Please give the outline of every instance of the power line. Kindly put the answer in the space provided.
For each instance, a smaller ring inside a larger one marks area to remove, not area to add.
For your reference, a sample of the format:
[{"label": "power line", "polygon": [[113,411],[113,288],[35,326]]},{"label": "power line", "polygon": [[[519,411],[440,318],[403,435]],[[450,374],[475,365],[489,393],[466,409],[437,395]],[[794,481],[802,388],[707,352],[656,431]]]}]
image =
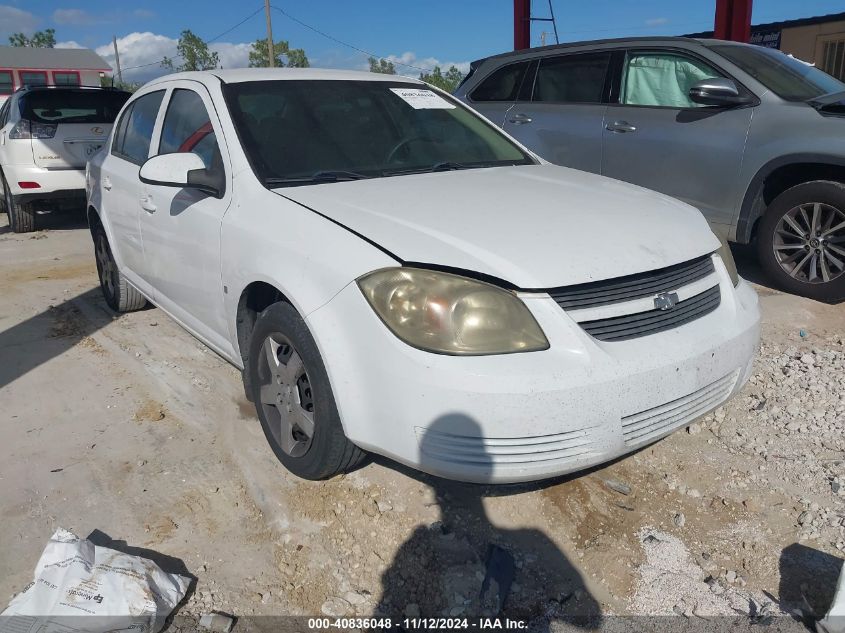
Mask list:
[{"label": "power line", "polygon": [[375,54],[343,41],[320,30],[306,23],[291,15],[281,8],[273,5],[271,7],[289,19],[306,28],[330,40],[356,51],[375,58],[387,60],[394,64],[415,69],[425,72],[432,72],[433,69],[425,68],[411,64],[404,63],[399,61]]}]

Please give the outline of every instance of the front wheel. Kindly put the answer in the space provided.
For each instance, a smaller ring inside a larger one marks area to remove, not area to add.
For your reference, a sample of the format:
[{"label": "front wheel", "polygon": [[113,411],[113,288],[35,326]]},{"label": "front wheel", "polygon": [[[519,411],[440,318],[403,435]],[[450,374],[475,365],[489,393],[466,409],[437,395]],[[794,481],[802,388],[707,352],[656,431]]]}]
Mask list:
[{"label": "front wheel", "polygon": [[795,186],[780,194],[771,204],[761,222],[758,235],[758,256],[765,271],[780,287],[792,293],[823,301],[837,301],[845,299],[845,184],[831,181],[814,181]]},{"label": "front wheel", "polygon": [[347,471],[363,459],[365,453],[349,441],[344,434],[325,367],[314,340],[303,320],[289,303],[275,303],[258,315],[251,337],[248,357],[251,394],[264,433],[275,455],[290,472],[304,479],[319,480]]}]

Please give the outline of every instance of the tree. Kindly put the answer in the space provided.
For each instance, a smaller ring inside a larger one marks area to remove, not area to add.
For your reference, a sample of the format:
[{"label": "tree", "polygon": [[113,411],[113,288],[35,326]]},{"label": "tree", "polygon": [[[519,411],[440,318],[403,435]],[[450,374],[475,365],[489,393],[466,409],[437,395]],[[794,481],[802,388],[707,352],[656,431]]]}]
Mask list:
[{"label": "tree", "polygon": [[432,72],[428,73],[424,72],[420,74],[420,79],[425,82],[433,85],[445,91],[450,93],[454,91],[462,80],[464,76],[453,64],[444,75],[440,67],[436,65]]},{"label": "tree", "polygon": [[219,64],[219,57],[217,52],[210,51],[206,42],[189,30],[182,30],[177,46],[177,56],[183,60],[182,65],[175,65],[172,58],[166,57],[161,61],[161,66],[175,72],[187,71],[208,70],[217,68]]},{"label": "tree", "polygon": [[395,66],[392,62],[383,58],[377,59],[374,57],[369,57],[368,60],[370,72],[392,75],[396,74]]},{"label": "tree", "polygon": [[56,44],[55,33],[55,29],[49,28],[43,31],[35,31],[31,37],[27,37],[24,33],[20,32],[12,34],[9,38],[9,41],[12,46],[23,47],[54,48]]},{"label": "tree", "polygon": [[[307,68],[311,65],[303,49],[291,49],[288,41],[279,41],[274,43],[275,67]],[[267,38],[257,40],[251,44],[251,49],[249,53],[249,67],[269,67],[269,60],[267,42]]]}]

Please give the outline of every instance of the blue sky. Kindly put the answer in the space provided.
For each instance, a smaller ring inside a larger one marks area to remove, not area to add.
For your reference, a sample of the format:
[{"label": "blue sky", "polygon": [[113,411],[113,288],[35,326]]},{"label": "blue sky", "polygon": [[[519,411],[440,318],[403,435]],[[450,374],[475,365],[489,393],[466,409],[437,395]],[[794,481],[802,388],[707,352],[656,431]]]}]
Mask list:
[{"label": "blue sky", "polygon": [[[421,67],[456,64],[465,69],[468,62],[512,47],[512,0],[431,0],[424,2],[369,0],[277,0],[273,3],[306,24],[366,51]],[[146,2],[87,0],[0,0],[0,37],[4,43],[10,31],[55,28],[57,40],[67,46],[82,46],[97,49],[111,64],[110,36],[117,35],[123,67],[147,64],[175,54],[175,41],[182,29],[188,28],[207,40],[216,37],[262,7],[263,0],[222,1],[218,0],[155,0]],[[679,34],[712,28],[715,0],[552,0],[561,41],[636,35]],[[292,46],[304,48],[313,66],[355,68],[365,65],[367,56],[329,39],[273,11],[274,39],[288,39]],[[845,10],[842,0],[755,0],[753,23],[822,15]],[[225,67],[245,65],[250,42],[265,35],[263,9],[213,43]],[[135,79],[147,79],[162,72],[155,64],[126,73]],[[539,44],[541,30],[552,30],[547,23],[534,23],[532,44]],[[533,0],[535,15],[548,15],[548,0]],[[406,67],[404,73],[419,72]]]}]

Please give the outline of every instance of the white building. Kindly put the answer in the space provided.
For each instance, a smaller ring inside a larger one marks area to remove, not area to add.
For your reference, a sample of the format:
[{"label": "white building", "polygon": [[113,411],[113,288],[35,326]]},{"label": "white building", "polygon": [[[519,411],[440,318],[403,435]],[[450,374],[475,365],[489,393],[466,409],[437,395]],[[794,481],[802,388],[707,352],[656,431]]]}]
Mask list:
[{"label": "white building", "polygon": [[66,85],[99,86],[101,76],[112,71],[108,63],[90,49],[68,49],[0,46],[0,104],[19,87],[39,85]]}]

